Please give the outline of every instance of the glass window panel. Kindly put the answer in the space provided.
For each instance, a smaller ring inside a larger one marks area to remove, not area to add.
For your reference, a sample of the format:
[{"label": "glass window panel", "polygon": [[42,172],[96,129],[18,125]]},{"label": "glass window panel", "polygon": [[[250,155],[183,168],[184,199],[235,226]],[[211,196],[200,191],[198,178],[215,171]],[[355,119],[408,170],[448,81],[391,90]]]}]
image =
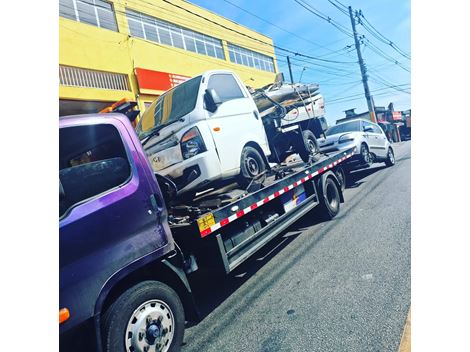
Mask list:
[{"label": "glass window panel", "polygon": [[160,39],[160,43],[168,45],[172,45],[170,34],[169,30],[159,27],[158,30]]},{"label": "glass window panel", "polygon": [[241,55],[237,52],[235,52],[236,63],[241,64],[242,64],[242,62]]},{"label": "glass window panel", "polygon": [[196,41],[196,45],[197,51],[199,54],[203,54],[206,55],[206,51],[204,42],[197,40]]},{"label": "glass window panel", "polygon": [[115,31],[117,31],[117,25],[115,17],[113,12],[111,11],[98,8],[97,11],[99,19],[100,25],[100,27],[108,29]]},{"label": "glass window panel", "polygon": [[95,14],[95,10],[94,6],[89,4],[82,1],[77,1],[76,3],[80,22],[91,24],[97,26],[98,24],[97,19]]},{"label": "glass window panel", "polygon": [[253,58],[250,56],[247,57],[248,61],[248,65],[251,67],[254,67]]},{"label": "glass window panel", "polygon": [[173,46],[179,48],[184,49],[184,47],[183,38],[181,33],[178,33],[174,31],[171,31],[171,35],[173,42]]},{"label": "glass window panel", "polygon": [[147,40],[153,41],[155,42],[159,42],[158,35],[157,31],[155,26],[152,25],[144,24],[145,35]]},{"label": "glass window panel", "polygon": [[186,47],[186,51],[187,50],[194,52],[198,52],[196,50],[196,47],[194,39],[190,37],[186,37],[185,35],[184,39]]},{"label": "glass window panel", "polygon": [[248,60],[246,55],[242,54],[241,56],[243,65],[248,66]]},{"label": "glass window panel", "polygon": [[254,62],[255,68],[260,69],[261,69],[260,62],[258,58],[256,57],[254,60]]},{"label": "glass window panel", "polygon": [[235,53],[231,50],[229,50],[229,57],[231,62],[236,62],[235,59]]},{"label": "glass window panel", "polygon": [[216,53],[216,57],[220,59],[225,59],[225,57],[223,49],[221,47],[217,47],[216,45],[215,49]]},{"label": "glass window panel", "polygon": [[130,19],[128,19],[128,21],[130,32],[131,35],[134,36],[142,38],[145,38],[141,23]]},{"label": "glass window panel", "polygon": [[210,57],[214,57],[216,56],[215,53],[214,46],[211,44],[206,44],[207,55],[212,56]]},{"label": "glass window panel", "polygon": [[214,89],[217,93],[223,102],[230,100],[239,98],[243,98],[244,96],[241,90],[233,76],[229,74],[215,74],[210,77],[208,84],[208,89]]},{"label": "glass window panel", "polygon": [[60,0],[59,5],[59,14],[60,16],[74,20],[76,20],[75,12],[74,7],[73,0]]}]

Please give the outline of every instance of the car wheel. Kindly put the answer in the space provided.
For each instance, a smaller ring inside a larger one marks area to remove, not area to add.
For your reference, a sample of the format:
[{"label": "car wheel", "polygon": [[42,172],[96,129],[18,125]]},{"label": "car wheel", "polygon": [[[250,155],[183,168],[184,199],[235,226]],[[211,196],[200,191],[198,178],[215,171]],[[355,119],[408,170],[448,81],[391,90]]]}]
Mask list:
[{"label": "car wheel", "polygon": [[103,317],[103,331],[104,351],[109,352],[146,351],[171,352],[179,351],[183,340],[185,319],[183,306],[176,292],[168,286],[160,282],[154,281],[144,281],[124,292],[106,311]]},{"label": "car wheel", "polygon": [[372,164],[372,157],[366,144],[362,143],[364,144],[361,144],[361,151],[360,149],[361,159],[362,163],[367,166],[371,166]]},{"label": "car wheel", "polygon": [[247,188],[251,184],[262,184],[266,177],[266,166],[264,161],[261,155],[255,148],[249,146],[243,147],[240,163],[240,167],[241,171],[238,180],[238,184],[243,188]]},{"label": "car wheel", "polygon": [[395,159],[393,150],[390,146],[387,153],[387,159],[385,161],[386,166],[388,166],[389,167],[394,165],[395,163]]},{"label": "car wheel", "polygon": [[317,141],[315,136],[312,131],[308,130],[304,130],[303,132],[302,130],[302,137],[303,143],[299,143],[299,147],[298,152],[301,158],[304,162],[308,162],[312,156],[319,153],[319,149]]}]

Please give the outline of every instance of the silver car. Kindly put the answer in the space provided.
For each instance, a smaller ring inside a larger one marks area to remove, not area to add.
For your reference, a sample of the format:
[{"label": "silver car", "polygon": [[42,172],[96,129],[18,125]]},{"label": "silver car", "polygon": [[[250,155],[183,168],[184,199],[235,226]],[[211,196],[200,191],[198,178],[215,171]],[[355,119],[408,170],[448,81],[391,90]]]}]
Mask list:
[{"label": "silver car", "polygon": [[385,162],[386,166],[391,166],[395,164],[394,151],[382,129],[376,124],[364,119],[357,119],[341,123],[331,127],[325,131],[326,138],[318,138],[318,144],[321,152],[326,154],[330,153],[334,153],[356,146],[355,154],[351,160],[354,160],[357,166],[369,166],[375,162]]}]

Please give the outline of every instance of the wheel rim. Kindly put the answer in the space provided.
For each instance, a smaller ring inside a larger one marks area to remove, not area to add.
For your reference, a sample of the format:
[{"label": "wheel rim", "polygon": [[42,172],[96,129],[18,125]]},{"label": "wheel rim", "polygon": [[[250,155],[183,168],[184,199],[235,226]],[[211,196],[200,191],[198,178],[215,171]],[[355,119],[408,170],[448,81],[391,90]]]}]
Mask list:
[{"label": "wheel rim", "polygon": [[310,153],[314,153],[316,151],[316,147],[315,142],[311,139],[309,138],[307,142],[307,148]]},{"label": "wheel rim", "polygon": [[337,192],[337,190],[334,184],[330,183],[327,184],[326,193],[326,199],[330,209],[336,209],[338,205]]},{"label": "wheel rim", "polygon": [[363,145],[362,148],[362,156],[365,163],[370,163],[370,155],[366,146]]},{"label": "wheel rim", "polygon": [[388,152],[389,161],[393,164],[395,163],[394,155],[392,150],[390,148]]},{"label": "wheel rim", "polygon": [[127,352],[168,352],[174,335],[174,317],[170,308],[165,302],[158,300],[149,300],[140,305],[133,313],[127,324],[125,335],[125,344]]},{"label": "wheel rim", "polygon": [[249,155],[246,159],[245,163],[246,163],[247,170],[251,177],[257,176],[260,172],[260,167],[258,161],[254,158],[250,156]]}]

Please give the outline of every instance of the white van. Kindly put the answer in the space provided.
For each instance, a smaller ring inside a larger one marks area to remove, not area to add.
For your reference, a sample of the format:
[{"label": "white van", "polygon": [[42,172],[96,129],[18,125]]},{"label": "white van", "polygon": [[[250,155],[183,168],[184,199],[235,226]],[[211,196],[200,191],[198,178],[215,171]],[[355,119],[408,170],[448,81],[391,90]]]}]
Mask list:
[{"label": "white van", "polygon": [[267,157],[271,154],[262,120],[255,104],[244,84],[232,72],[223,70],[208,71],[181,84],[164,93],[145,111],[137,127],[137,132],[155,172],[168,177],[176,184],[179,194],[197,191],[211,187],[217,182],[236,177],[242,187],[261,179],[268,165]]}]

